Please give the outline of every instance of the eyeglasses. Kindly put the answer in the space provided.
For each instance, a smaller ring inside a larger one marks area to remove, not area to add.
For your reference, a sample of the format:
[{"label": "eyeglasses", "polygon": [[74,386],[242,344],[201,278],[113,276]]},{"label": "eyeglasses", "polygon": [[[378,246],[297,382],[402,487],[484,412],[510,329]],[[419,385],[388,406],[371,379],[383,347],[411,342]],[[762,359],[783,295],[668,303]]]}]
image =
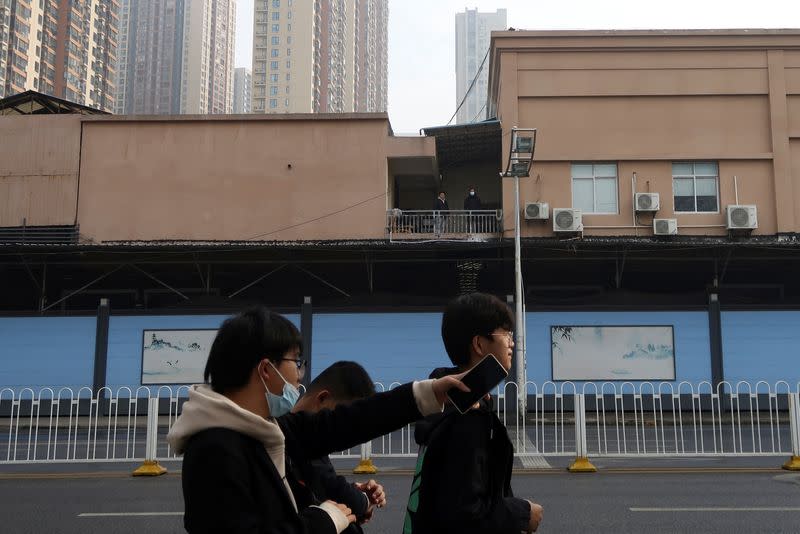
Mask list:
[{"label": "eyeglasses", "polygon": [[289,361],[294,362],[297,368],[300,378],[304,377],[306,366],[306,360],[302,359],[285,358],[281,358],[280,361]]},{"label": "eyeglasses", "polygon": [[506,331],[508,332],[496,333],[492,333],[488,335],[493,336],[502,336],[506,337],[509,342],[513,342],[514,338],[514,332],[512,331]]}]

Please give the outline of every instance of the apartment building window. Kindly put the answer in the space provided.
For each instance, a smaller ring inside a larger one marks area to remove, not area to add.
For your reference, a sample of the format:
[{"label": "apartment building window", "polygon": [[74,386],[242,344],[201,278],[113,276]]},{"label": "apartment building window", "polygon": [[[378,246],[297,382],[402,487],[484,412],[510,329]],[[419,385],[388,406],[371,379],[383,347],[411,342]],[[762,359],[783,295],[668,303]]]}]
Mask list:
[{"label": "apartment building window", "polygon": [[292,43],[292,36],[288,36],[287,39],[287,44],[291,45]]},{"label": "apartment building window", "polygon": [[287,24],[287,31],[291,31],[292,29],[291,23]]},{"label": "apartment building window", "polygon": [[285,107],[289,107],[290,103],[290,99],[288,98],[286,98],[285,101]]},{"label": "apartment building window", "polygon": [[271,60],[270,65],[271,70],[278,70],[279,66],[278,65],[278,61],[272,61]]},{"label": "apartment building window", "polygon": [[617,167],[615,163],[580,163],[573,164],[571,169],[572,185],[573,207],[581,209],[583,213],[596,214],[618,214],[618,206]]},{"label": "apartment building window", "polygon": [[288,19],[291,19],[292,17],[292,11],[288,11],[287,16]]},{"label": "apartment building window", "polygon": [[276,108],[277,108],[277,99],[270,99],[269,103],[269,107],[273,109]]},{"label": "apartment building window", "polygon": [[270,77],[270,81],[274,83],[277,82],[278,82],[279,76],[278,74],[271,74]]},{"label": "apartment building window", "polygon": [[719,203],[718,198],[718,181],[719,175],[717,162],[673,162],[672,167],[674,202],[674,211],[687,213],[718,212]]},{"label": "apartment building window", "polygon": [[290,73],[286,73],[286,81],[290,81],[291,79],[291,77]]},{"label": "apartment building window", "polygon": [[286,89],[286,94],[289,94],[290,92],[290,87],[288,86],[286,86],[285,91]]},{"label": "apartment building window", "polygon": [[273,36],[271,39],[271,44],[274,45],[278,45],[280,44],[280,40],[278,36]]},{"label": "apartment building window", "polygon": [[270,89],[270,96],[274,96],[278,94],[278,87],[276,86],[271,86]]},{"label": "apartment building window", "polygon": [[271,57],[279,57],[279,50],[277,49],[272,49],[271,52]]},{"label": "apartment building window", "polygon": [[271,29],[272,32],[276,33],[280,31],[279,26],[279,24],[272,24]]},{"label": "apartment building window", "polygon": [[279,8],[280,6],[280,0],[273,0],[272,3],[273,8]]},{"label": "apartment building window", "polygon": [[273,12],[272,15],[272,19],[273,21],[277,21],[280,20],[280,12]]},{"label": "apartment building window", "polygon": [[286,69],[291,68],[291,62],[292,61],[288,60],[286,62]]}]

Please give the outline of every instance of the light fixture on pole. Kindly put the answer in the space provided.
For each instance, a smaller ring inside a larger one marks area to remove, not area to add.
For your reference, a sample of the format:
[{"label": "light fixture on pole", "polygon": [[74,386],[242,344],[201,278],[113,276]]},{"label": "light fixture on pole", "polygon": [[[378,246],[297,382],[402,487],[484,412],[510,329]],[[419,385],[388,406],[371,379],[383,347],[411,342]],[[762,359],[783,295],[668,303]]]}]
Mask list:
[{"label": "light fixture on pole", "polygon": [[518,405],[518,416],[524,417],[527,402],[526,345],[525,310],[522,288],[521,255],[519,177],[529,177],[535,149],[537,129],[533,128],[521,128],[513,127],[511,131],[511,140],[506,170],[500,173],[500,177],[513,177],[515,184],[515,205],[514,209],[515,219],[515,303],[516,310],[515,353]]}]

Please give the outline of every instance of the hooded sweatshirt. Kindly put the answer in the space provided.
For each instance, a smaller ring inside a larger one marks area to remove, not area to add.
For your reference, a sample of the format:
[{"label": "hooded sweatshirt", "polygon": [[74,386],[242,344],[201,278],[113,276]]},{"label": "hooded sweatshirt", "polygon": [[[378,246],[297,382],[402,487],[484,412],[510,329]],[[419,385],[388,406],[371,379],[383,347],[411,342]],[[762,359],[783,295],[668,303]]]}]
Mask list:
[{"label": "hooded sweatshirt", "polygon": [[[297,504],[286,477],[285,446],[285,436],[273,418],[265,419],[241,407],[223,395],[213,391],[208,384],[193,385],[189,391],[189,401],[183,405],[182,415],[178,418],[167,435],[167,441],[177,454],[183,454],[189,438],[202,431],[211,428],[225,428],[249,436],[263,443],[267,453],[283,481],[293,506],[297,511]],[[325,511],[330,517],[339,534],[349,525],[347,518],[338,508],[326,502],[317,507]]]}]

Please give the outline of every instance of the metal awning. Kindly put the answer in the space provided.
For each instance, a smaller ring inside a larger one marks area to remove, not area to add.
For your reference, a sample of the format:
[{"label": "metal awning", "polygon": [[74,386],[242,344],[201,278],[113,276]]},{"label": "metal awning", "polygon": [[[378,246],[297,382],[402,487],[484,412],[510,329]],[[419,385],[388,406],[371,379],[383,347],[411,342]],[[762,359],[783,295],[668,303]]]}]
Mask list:
[{"label": "metal awning", "polygon": [[66,100],[34,91],[30,90],[0,100],[0,115],[24,115],[47,114],[87,114],[108,115],[109,113],[104,111],[79,104]]},{"label": "metal awning", "polygon": [[446,168],[461,163],[491,160],[496,161],[499,170],[501,163],[502,139],[502,129],[500,121],[496,119],[489,119],[485,121],[473,123],[423,128],[422,132],[427,136],[436,137],[437,156],[440,168]]}]

